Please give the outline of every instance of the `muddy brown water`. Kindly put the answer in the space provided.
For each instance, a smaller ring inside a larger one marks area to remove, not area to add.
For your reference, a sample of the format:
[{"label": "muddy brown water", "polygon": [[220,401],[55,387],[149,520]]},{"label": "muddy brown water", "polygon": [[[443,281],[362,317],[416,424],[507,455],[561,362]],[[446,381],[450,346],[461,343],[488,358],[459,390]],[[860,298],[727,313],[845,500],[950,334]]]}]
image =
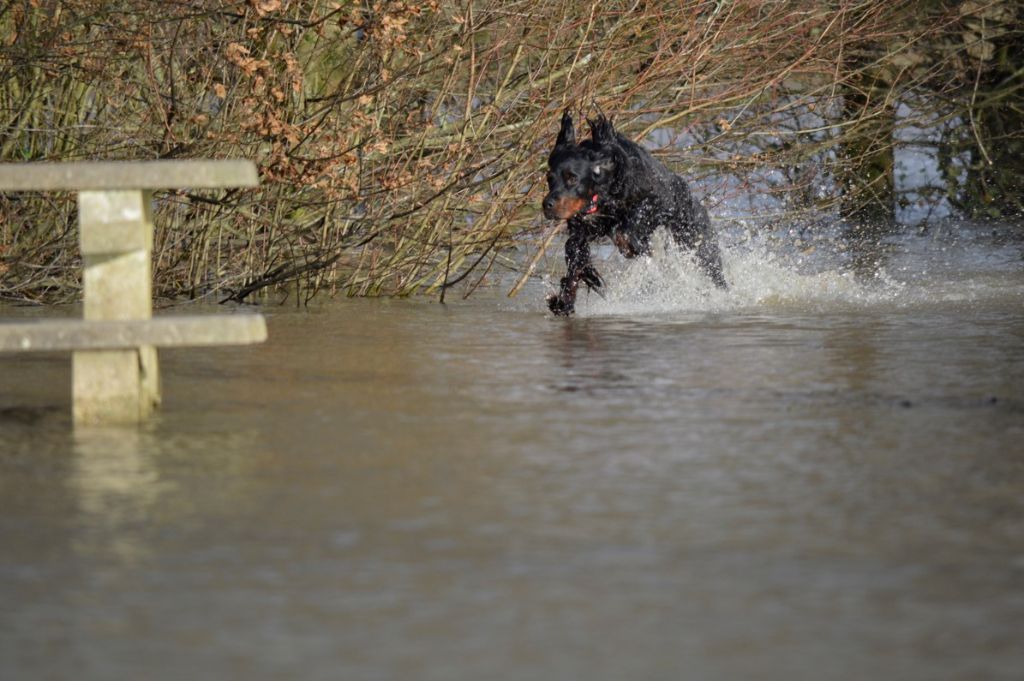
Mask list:
[{"label": "muddy brown water", "polygon": [[255,348],[173,350],[162,353],[166,403],[158,417],[142,428],[70,430],[67,411],[68,361],[51,356],[0,356],[0,679],[227,678],[378,679],[1024,679],[1024,282],[1014,262],[956,281],[946,271],[878,291],[828,276],[791,281],[763,262],[733,265],[731,293],[653,298],[640,282],[629,294],[582,300],[580,316],[564,321],[544,314],[539,285],[512,302],[486,295],[442,306],[430,301],[337,301],[308,310],[268,307],[270,342]]}]

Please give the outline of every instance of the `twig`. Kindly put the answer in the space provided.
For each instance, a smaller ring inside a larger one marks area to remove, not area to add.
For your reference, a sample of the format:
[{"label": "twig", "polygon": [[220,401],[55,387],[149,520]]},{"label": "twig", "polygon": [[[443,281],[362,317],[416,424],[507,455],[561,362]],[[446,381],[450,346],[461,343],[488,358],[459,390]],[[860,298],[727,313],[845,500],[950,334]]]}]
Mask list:
[{"label": "twig", "polygon": [[562,225],[560,222],[555,222],[549,229],[540,247],[537,252],[531,260],[523,274],[507,295],[509,297],[515,297],[525,284],[527,280],[531,275],[537,264],[546,251],[552,241]]}]

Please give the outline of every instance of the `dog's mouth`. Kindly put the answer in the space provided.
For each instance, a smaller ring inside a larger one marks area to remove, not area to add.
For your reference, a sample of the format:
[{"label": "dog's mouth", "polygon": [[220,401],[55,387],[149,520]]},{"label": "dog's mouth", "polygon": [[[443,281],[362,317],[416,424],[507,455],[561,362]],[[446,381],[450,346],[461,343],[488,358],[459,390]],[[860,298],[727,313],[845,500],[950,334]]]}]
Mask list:
[{"label": "dog's mouth", "polygon": [[598,211],[598,195],[594,194],[589,200],[577,197],[565,197],[555,200],[545,199],[543,206],[543,212],[546,218],[562,220],[569,219],[577,215],[590,215]]}]

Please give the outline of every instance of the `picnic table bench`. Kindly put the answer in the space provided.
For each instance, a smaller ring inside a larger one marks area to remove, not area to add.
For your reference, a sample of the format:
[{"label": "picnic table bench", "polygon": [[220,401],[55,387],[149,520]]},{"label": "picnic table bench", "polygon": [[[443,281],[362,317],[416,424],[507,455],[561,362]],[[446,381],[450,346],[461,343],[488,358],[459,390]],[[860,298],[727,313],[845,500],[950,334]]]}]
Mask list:
[{"label": "picnic table bench", "polygon": [[157,347],[261,343],[267,338],[263,315],[252,314],[152,317],[151,255],[153,239],[152,192],[156,189],[252,187],[259,184],[254,163],[242,160],[178,160],[173,161],[32,163],[0,164],[0,192],[29,191],[77,191],[79,235],[83,264],[83,318],[20,322],[0,322],[0,352],[72,351],[72,411],[75,424],[133,422],[144,420],[161,401]]}]

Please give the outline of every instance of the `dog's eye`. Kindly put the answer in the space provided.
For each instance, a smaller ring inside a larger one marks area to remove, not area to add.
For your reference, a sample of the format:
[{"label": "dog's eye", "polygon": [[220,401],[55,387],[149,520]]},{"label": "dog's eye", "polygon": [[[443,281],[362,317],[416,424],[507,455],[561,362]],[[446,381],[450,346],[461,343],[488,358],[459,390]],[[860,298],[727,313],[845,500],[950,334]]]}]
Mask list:
[{"label": "dog's eye", "polygon": [[575,174],[569,172],[563,173],[563,180],[567,186],[572,186],[576,184],[578,180]]}]

